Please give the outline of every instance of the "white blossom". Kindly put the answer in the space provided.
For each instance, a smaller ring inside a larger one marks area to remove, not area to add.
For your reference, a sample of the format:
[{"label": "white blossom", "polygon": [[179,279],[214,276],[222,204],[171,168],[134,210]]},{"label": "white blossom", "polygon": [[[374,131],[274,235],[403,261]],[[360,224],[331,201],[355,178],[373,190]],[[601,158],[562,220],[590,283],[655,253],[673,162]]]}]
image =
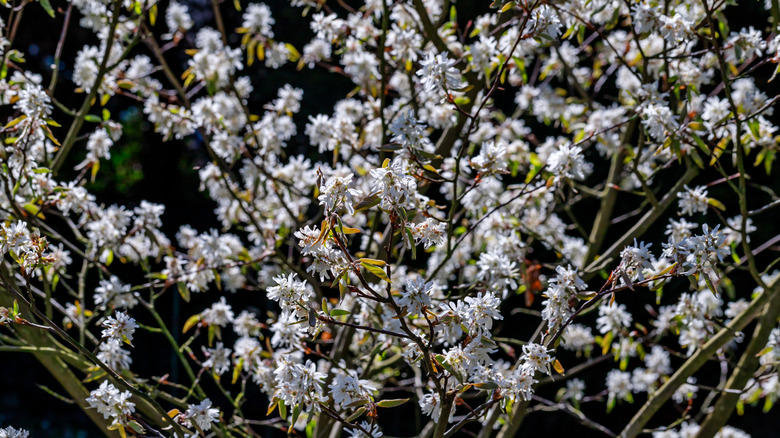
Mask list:
[{"label": "white blossom", "polygon": [[134,318],[130,317],[126,312],[116,312],[115,316],[106,318],[101,325],[105,328],[102,333],[103,338],[110,338],[131,343],[133,339],[133,334],[138,326]]},{"label": "white blossom", "polygon": [[200,430],[207,431],[212,428],[212,423],[218,422],[220,413],[218,408],[212,408],[212,403],[207,397],[198,404],[190,404],[184,414],[187,424],[196,425]]}]

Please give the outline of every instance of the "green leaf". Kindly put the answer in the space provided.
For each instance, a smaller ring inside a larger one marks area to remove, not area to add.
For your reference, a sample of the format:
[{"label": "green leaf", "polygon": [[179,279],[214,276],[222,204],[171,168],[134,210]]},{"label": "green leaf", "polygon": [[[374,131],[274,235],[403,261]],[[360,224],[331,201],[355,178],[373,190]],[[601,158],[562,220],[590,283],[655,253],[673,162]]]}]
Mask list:
[{"label": "green leaf", "polygon": [[183,282],[177,282],[177,288],[182,298],[185,302],[189,302],[190,300],[190,292],[189,290]]},{"label": "green leaf", "polygon": [[201,318],[201,314],[195,314],[197,315],[193,315],[189,318],[188,318],[183,327],[182,333],[185,333],[200,322]]},{"label": "green leaf", "polygon": [[704,169],[704,162],[695,149],[691,149],[689,152],[689,155],[697,166],[702,169]]},{"label": "green leaf", "polygon": [[255,60],[256,46],[258,44],[258,40],[254,39],[253,39],[248,43],[247,48],[247,64],[248,66],[252,66]]},{"label": "green leaf", "polygon": [[405,399],[392,399],[379,401],[377,404],[378,407],[389,408],[399,406],[409,401],[409,397]]},{"label": "green leaf", "polygon": [[717,298],[718,294],[712,281],[709,277],[709,276],[706,272],[702,272],[702,274],[701,274],[704,278],[706,284],[709,290],[710,290]]},{"label": "green leaf", "polygon": [[733,243],[731,245],[731,256],[734,261],[737,265],[741,264],[741,261],[739,256],[736,251],[736,245],[737,244]]},{"label": "green leaf", "polygon": [[244,360],[242,357],[241,359],[239,359],[238,363],[235,364],[232,376],[232,384],[235,384],[239,378],[241,369],[243,368]]},{"label": "green leaf", "polygon": [[726,210],[726,206],[724,204],[717,200],[713,198],[708,198],[707,203],[712,206],[721,210],[721,211],[725,211]]},{"label": "green leaf", "polygon": [[24,210],[28,212],[33,216],[36,217],[36,216],[45,219],[45,217],[41,214],[40,213],[40,207],[37,205],[32,203],[28,203],[23,206]]},{"label": "green leaf", "polygon": [[676,262],[666,268],[657,275],[656,278],[659,277],[663,276],[669,273],[675,268],[677,267],[678,263]]},{"label": "green leaf", "polygon": [[345,277],[349,269],[348,268],[344,270],[333,280],[333,281],[330,286],[332,288],[336,286],[336,284],[340,284],[340,280]]},{"label": "green leaf", "polygon": [[609,413],[613,410],[616,404],[616,401],[614,396],[610,395],[608,399],[606,412]]},{"label": "green leaf", "polygon": [[339,293],[339,301],[342,301],[346,295],[348,290],[347,286],[344,282],[340,282],[338,283]]},{"label": "green leaf", "polygon": [[602,340],[601,347],[602,345],[602,354],[607,354],[611,346],[611,343],[615,334],[611,331],[606,334]]},{"label": "green leaf", "polygon": [[537,175],[539,172],[543,167],[543,166],[533,164],[535,165],[532,165],[526,177],[524,182],[527,184],[531,182]]},{"label": "green leaf", "polygon": [[691,133],[691,138],[692,136],[693,140],[699,148],[703,152],[709,156],[713,153],[710,151],[710,147],[706,144],[702,138],[697,135],[693,133]]},{"label": "green leaf", "polygon": [[359,418],[366,412],[366,408],[365,407],[361,407],[358,409],[351,415],[347,418],[347,422],[353,422]]},{"label": "green leaf", "polygon": [[53,18],[55,17],[55,13],[53,9],[49,0],[38,0],[45,11],[45,12]]},{"label": "green leaf", "polygon": [[330,316],[332,317],[336,317],[348,315],[350,314],[350,312],[346,310],[342,309],[332,309],[330,312]]},{"label": "green leaf", "polygon": [[760,125],[758,119],[754,118],[747,123],[755,139],[760,139]]},{"label": "green leaf", "polygon": [[157,7],[157,3],[149,9],[149,19],[151,26],[155,26],[158,13]]},{"label": "green leaf", "polygon": [[565,40],[570,38],[573,34],[574,31],[576,27],[576,24],[568,28],[566,32],[561,36],[561,40]]},{"label": "green leaf", "polygon": [[463,383],[463,378],[461,374],[456,370],[448,363],[443,355],[438,355],[434,358],[438,364],[452,375],[457,378],[459,382]]},{"label": "green leaf", "polygon": [[213,346],[213,341],[216,335],[217,329],[218,331],[218,326],[214,325],[209,325],[208,327],[207,342],[209,347]]},{"label": "green leaf", "polygon": [[381,199],[378,193],[376,193],[368,196],[362,200],[356,205],[354,207],[355,212],[372,208],[380,203]]},{"label": "green leaf", "polygon": [[312,438],[317,424],[317,420],[312,420],[308,422],[306,426],[305,431],[307,438]]},{"label": "green leaf", "polygon": [[412,259],[416,261],[416,247],[415,240],[412,233],[410,227],[406,227],[404,228],[406,236],[409,241],[412,253]]},{"label": "green leaf", "polygon": [[464,106],[471,102],[468,96],[458,96],[452,101],[456,104],[460,106]]},{"label": "green leaf", "polygon": [[90,373],[83,381],[84,383],[88,383],[99,380],[106,376],[106,372],[101,369],[99,369],[95,371]]},{"label": "green leaf", "polygon": [[367,263],[361,262],[361,264],[367,271],[381,279],[387,282],[392,284],[384,269]]},{"label": "green leaf", "polygon": [[287,417],[287,408],[284,402],[285,401],[279,400],[278,403],[278,405],[280,413],[281,418],[286,419]]},{"label": "green leaf", "polygon": [[300,54],[296,48],[291,44],[289,43],[285,43],[284,45],[288,50],[288,58],[291,62],[295,62],[300,58]]},{"label": "green leaf", "polygon": [[361,258],[358,260],[362,263],[364,263],[379,266],[385,266],[386,262],[382,260],[366,258]]},{"label": "green leaf", "polygon": [[358,399],[360,400],[356,400],[349,404],[343,407],[349,408],[363,406],[369,403],[369,400],[365,399]]},{"label": "green leaf", "polygon": [[557,372],[562,375],[564,375],[564,369],[559,360],[556,359],[553,363],[553,369]]},{"label": "green leaf", "polygon": [[359,229],[355,228],[348,227],[341,224],[341,230],[342,234],[346,235],[351,234],[356,234],[361,232]]},{"label": "green leaf", "polygon": [[395,152],[404,148],[399,144],[387,144],[377,148],[378,151],[383,152]]},{"label": "green leaf", "polygon": [[770,176],[775,157],[776,155],[776,151],[774,150],[767,150],[766,157],[764,161],[765,170],[768,176],[769,174]]},{"label": "green leaf", "polygon": [[144,432],[145,431],[143,427],[137,422],[133,420],[130,420],[127,424],[136,434],[140,434]]},{"label": "green leaf", "polygon": [[9,122],[5,125],[4,129],[8,129],[14,126],[20,122],[26,119],[27,117],[26,115],[22,115],[18,117]]},{"label": "green leaf", "polygon": [[296,404],[294,408],[293,409],[292,419],[289,424],[295,424],[300,416],[301,410],[300,404]]}]

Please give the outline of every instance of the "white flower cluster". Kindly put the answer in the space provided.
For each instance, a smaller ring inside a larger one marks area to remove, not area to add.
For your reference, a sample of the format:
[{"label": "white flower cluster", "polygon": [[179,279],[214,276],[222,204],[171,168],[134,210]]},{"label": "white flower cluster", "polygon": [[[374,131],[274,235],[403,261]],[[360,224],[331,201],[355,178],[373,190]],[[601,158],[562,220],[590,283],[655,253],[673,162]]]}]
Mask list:
[{"label": "white flower cluster", "polygon": [[438,94],[445,93],[458,89],[462,87],[459,70],[453,66],[457,63],[453,60],[448,58],[446,53],[429,53],[424,60],[420,61],[421,69],[417,71],[417,75],[421,77],[421,81],[426,92]]},{"label": "white flower cluster", "polygon": [[410,227],[410,231],[414,239],[416,244],[423,244],[425,249],[427,250],[434,246],[440,246],[445,245],[447,234],[446,232],[447,224],[436,220],[432,218],[426,218],[424,221],[414,224]]},{"label": "white flower cluster", "polygon": [[725,245],[726,241],[726,235],[719,231],[719,225],[714,228],[711,228],[705,224],[702,227],[703,234],[691,236],[684,238],[678,242],[669,243],[664,245],[664,256],[668,257],[681,265],[682,269],[681,273],[685,275],[694,275],[703,274],[707,275],[714,271],[715,264],[719,262],[723,262],[725,256],[729,255],[731,251],[729,247]]},{"label": "white flower cluster", "polygon": [[8,426],[8,427],[0,429],[0,438],[29,438],[29,432],[23,429],[15,429],[14,427]]},{"label": "white flower cluster", "polygon": [[90,392],[90,396],[86,400],[90,407],[95,409],[106,419],[112,418],[112,425],[127,425],[131,415],[135,412],[135,403],[130,401],[132,394],[128,391],[120,391],[112,384],[105,380],[99,388]]},{"label": "white flower cluster", "polygon": [[198,404],[189,404],[186,411],[176,416],[176,420],[187,427],[196,428],[200,431],[208,431],[212,429],[212,424],[219,421],[220,413],[219,409],[213,408],[210,399],[206,398]]},{"label": "white flower cluster", "polygon": [[295,313],[300,317],[304,317],[308,312],[308,307],[307,303],[314,297],[314,293],[306,281],[298,281],[296,274],[290,274],[287,276],[278,276],[273,278],[276,285],[267,289],[268,298],[278,302],[281,308],[286,311]]},{"label": "white flower cluster", "polygon": [[336,369],[333,379],[329,386],[330,390],[330,394],[337,407],[344,407],[356,402],[366,400],[370,400],[378,389],[369,381],[364,379],[360,379],[355,370],[346,370]]},{"label": "white flower cluster", "polygon": [[543,295],[547,298],[543,303],[542,317],[547,323],[548,331],[553,332],[572,315],[573,311],[571,301],[575,299],[578,292],[585,290],[587,286],[572,267],[556,266],[556,277],[550,280],[547,289]]},{"label": "white flower cluster", "polygon": [[691,189],[686,186],[685,191],[678,194],[679,200],[679,206],[680,210],[683,214],[692,215],[696,213],[706,213],[708,208],[709,200],[707,190],[704,186],[698,186],[693,189]]},{"label": "white flower cluster", "polygon": [[113,339],[126,342],[131,343],[133,339],[133,335],[138,326],[134,318],[130,317],[126,312],[117,312],[113,317],[111,316],[107,317],[101,324],[104,328],[102,335],[104,339]]},{"label": "white flower cluster", "polygon": [[[673,428],[662,431],[656,431],[652,433],[652,438],[693,438],[697,436],[700,430],[700,426],[694,422],[684,421],[679,428]],[[751,435],[737,428],[730,426],[724,426],[713,436],[716,438],[750,438]]]},{"label": "white flower cluster", "polygon": [[323,388],[325,374],[317,371],[316,365],[312,362],[307,360],[305,364],[292,363],[280,358],[277,368],[273,372],[276,388],[273,394],[274,399],[282,401],[288,406],[301,406],[308,412],[318,412],[320,408],[319,404],[327,401]]},{"label": "white flower cluster", "polygon": [[23,221],[18,221],[14,223],[4,223],[0,224],[0,255],[10,254],[21,267],[25,275],[31,275],[34,270],[56,263],[56,259],[53,253],[49,251],[47,239],[41,236],[38,229],[34,229],[31,233]]}]

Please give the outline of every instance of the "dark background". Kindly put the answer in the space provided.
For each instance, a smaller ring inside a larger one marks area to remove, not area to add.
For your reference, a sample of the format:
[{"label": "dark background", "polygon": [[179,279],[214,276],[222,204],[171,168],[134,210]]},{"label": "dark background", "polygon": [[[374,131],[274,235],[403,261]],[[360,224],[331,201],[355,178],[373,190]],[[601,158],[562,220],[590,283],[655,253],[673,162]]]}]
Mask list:
[{"label": "dark background", "polygon": [[[214,203],[198,190],[197,167],[209,160],[198,138],[164,143],[144,119],[141,106],[126,98],[114,97],[107,106],[124,127],[123,137],[112,149],[110,162],[101,163],[99,182],[87,185],[101,203],[126,205],[130,209],[143,199],[166,205],[163,230],[171,238],[182,224],[189,224],[200,231],[220,227],[213,215]],[[10,425],[28,429],[34,437],[98,437],[102,435],[79,409],[46,393],[39,385],[61,392],[53,378],[30,356],[0,352],[0,427]],[[332,106],[354,87],[346,78],[319,69],[296,72],[292,63],[277,71],[269,71],[259,62],[243,71],[252,79],[254,87],[249,107],[258,108],[275,97],[277,88],[286,83],[304,89],[303,109],[295,118],[299,134],[290,144],[289,155],[313,153],[302,131],[309,115],[332,112]],[[61,12],[52,20],[35,3],[27,6],[23,23],[13,47],[26,53],[28,68],[41,73],[48,84],[49,68],[63,20]],[[174,381],[180,370],[166,344],[156,337],[139,330],[135,345],[144,347],[132,351],[133,371],[143,376],[159,376],[170,372]],[[61,64],[61,82],[56,96],[69,107],[76,107],[83,97],[74,93],[70,78],[76,53],[86,44],[96,44],[96,37],[77,27],[78,13],[73,16]],[[278,40],[289,42],[299,49],[311,38],[307,20],[300,17],[300,9],[287,8],[287,2],[271,1],[276,23],[274,31]],[[559,411],[530,414],[521,429],[523,433],[576,433],[583,438],[605,436],[577,424],[575,420]],[[384,410],[380,419],[386,436],[411,436],[425,423],[414,406]],[[176,333],[184,319],[214,302],[214,294],[195,295],[192,302],[185,306],[178,302],[178,295],[170,294],[160,301],[161,310]],[[646,398],[637,394],[634,405],[620,404],[608,416],[604,411],[604,403],[593,403],[583,408],[587,416],[618,432]],[[775,414],[763,415],[758,408],[747,407],[744,417],[735,416],[729,423],[759,437],[773,437],[780,426]],[[726,10],[732,30],[751,25],[762,28],[768,18],[758,2],[750,1]],[[240,292],[227,298],[238,309],[248,308],[263,316],[267,307],[260,292]],[[536,325],[536,320],[529,322],[520,315],[503,320],[501,332],[522,339],[527,338]],[[202,0],[187,1],[197,29],[205,25],[214,26],[210,2]],[[602,388],[605,374],[614,364],[606,363],[583,376],[589,395]],[[771,218],[758,217],[759,230],[752,236],[754,244],[764,242],[775,235],[777,230]],[[251,417],[262,417],[268,404],[259,393],[249,395],[245,413]],[[488,2],[461,2],[458,6],[459,16],[464,21],[486,10]],[[633,296],[620,297],[637,316],[645,304],[654,301],[653,297],[639,291]],[[777,84],[765,84],[775,66],[770,64],[755,73],[757,85],[771,96],[777,93]],[[737,202],[724,184],[710,188],[710,195],[724,202],[732,213]],[[652,426],[668,424],[678,418],[683,407],[669,405],[653,422]],[[718,377],[717,364],[708,364],[698,375],[699,383],[716,386]],[[606,163],[591,150],[586,157],[597,165],[591,182],[603,181],[607,171]],[[660,251],[665,222],[660,222],[643,237],[645,241],[655,242],[653,250]],[[588,228],[596,203],[583,202],[575,208],[575,214]],[[620,195],[615,217],[637,208],[639,200],[629,195]],[[240,17],[228,2],[221,6],[229,29],[240,26]],[[630,220],[611,227],[606,242],[619,236],[632,225]],[[83,158],[83,151],[74,151],[60,178],[66,180],[70,169]],[[753,287],[736,277],[737,297],[748,297]],[[126,281],[138,276],[138,270],[120,267],[116,264],[112,266]],[[524,306],[521,296],[507,300],[501,311],[507,316],[513,307]],[[778,182],[756,170],[755,181],[778,188]],[[539,138],[553,132],[548,127],[527,121]],[[716,180],[719,176],[713,172],[700,175],[691,186]],[[671,187],[679,175],[667,173],[659,183]],[[542,397],[553,398],[558,387],[553,385],[540,391]],[[512,92],[497,98],[499,105],[512,105]],[[576,363],[573,356],[561,351],[559,358],[563,364]],[[181,73],[185,58],[168,60]],[[665,301],[673,302],[676,295],[674,287],[668,287]],[[165,32],[164,16],[161,12],[156,28],[159,33]],[[751,199],[750,209],[762,205],[766,198]],[[766,254],[759,258],[759,267],[771,260]],[[53,0],[54,9],[66,7],[63,1]],[[596,316],[588,315],[582,322],[593,324]],[[54,118],[62,122],[69,120],[55,111]],[[239,40],[234,33],[231,45],[238,46]],[[702,389],[695,403],[699,403],[706,393]],[[678,290],[686,290],[686,282],[680,282]],[[539,249],[536,256],[544,259],[544,251]],[[138,53],[149,53],[139,44]],[[602,94],[615,93],[607,87]],[[675,359],[674,366],[683,362]],[[533,307],[539,308],[541,299]]]}]

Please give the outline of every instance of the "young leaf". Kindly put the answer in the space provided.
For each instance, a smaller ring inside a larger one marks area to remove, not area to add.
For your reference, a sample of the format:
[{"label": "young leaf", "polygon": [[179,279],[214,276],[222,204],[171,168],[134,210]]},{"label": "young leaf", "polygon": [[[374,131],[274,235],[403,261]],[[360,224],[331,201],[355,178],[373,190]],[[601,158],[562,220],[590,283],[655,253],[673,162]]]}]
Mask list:
[{"label": "young leaf", "polygon": [[177,286],[178,291],[182,298],[185,302],[189,302],[190,300],[190,292],[189,290],[183,282],[179,282],[178,281]]},{"label": "young leaf", "polygon": [[195,314],[197,315],[192,315],[185,323],[183,328],[182,333],[186,333],[190,329],[200,322],[201,318],[201,314]]},{"label": "young leaf", "polygon": [[559,360],[556,359],[553,363],[553,369],[558,373],[562,375],[564,375],[564,369]]},{"label": "young leaf", "polygon": [[53,18],[55,17],[55,13],[53,8],[49,0],[39,0],[40,3],[43,8],[47,14]]},{"label": "young leaf", "polygon": [[366,412],[366,408],[365,407],[361,407],[358,409],[351,415],[347,418],[347,422],[353,422],[359,418]]},{"label": "young leaf", "polygon": [[361,262],[361,265],[368,271],[379,278],[389,283],[392,283],[386,273],[384,269],[370,264],[369,263]]},{"label": "young leaf", "polygon": [[362,263],[364,263],[379,266],[385,266],[386,262],[382,260],[373,259],[367,258],[361,258],[358,260]]},{"label": "young leaf", "polygon": [[379,401],[377,404],[378,407],[389,408],[399,406],[409,401],[408,397],[407,399],[392,399]]}]

